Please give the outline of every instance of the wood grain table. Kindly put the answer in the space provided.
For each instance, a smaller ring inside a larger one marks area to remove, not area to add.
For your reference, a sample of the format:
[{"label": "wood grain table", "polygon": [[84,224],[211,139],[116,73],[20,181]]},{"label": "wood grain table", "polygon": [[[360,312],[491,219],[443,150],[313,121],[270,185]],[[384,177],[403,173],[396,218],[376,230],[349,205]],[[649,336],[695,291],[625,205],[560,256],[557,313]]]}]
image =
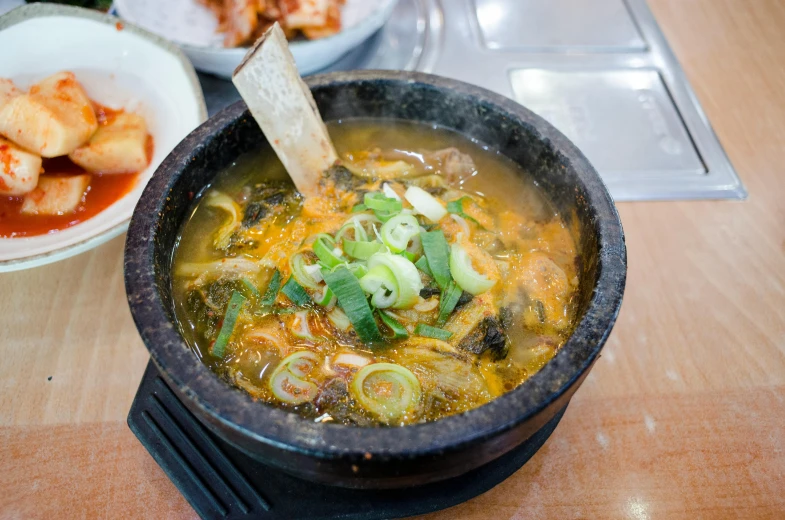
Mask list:
[{"label": "wood grain table", "polygon": [[[539,453],[509,480],[473,501],[427,517],[431,519],[540,518],[785,518],[785,0],[649,0],[726,150],[750,192],[747,202],[675,202],[619,204],[629,247],[629,278],[621,316],[600,361],[572,402],[557,430]],[[126,426],[125,419],[148,358],[134,327],[123,295],[122,237],[78,257],[45,267],[0,276],[0,518],[192,518],[196,515]]]}]

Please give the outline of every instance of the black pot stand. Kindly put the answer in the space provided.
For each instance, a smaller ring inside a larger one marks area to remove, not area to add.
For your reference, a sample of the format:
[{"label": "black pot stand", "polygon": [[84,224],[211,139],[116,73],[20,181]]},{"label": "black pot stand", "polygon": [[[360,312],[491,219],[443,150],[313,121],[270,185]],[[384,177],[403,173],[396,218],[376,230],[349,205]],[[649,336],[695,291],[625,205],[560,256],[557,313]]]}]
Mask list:
[{"label": "black pot stand", "polygon": [[333,518],[365,520],[398,518],[428,513],[453,506],[480,495],[505,480],[521,467],[540,449],[559,423],[566,407],[527,441],[497,460],[457,478],[414,488],[394,490],[357,490],[327,486],[302,480],[251,459],[207,430],[186,408],[165,383],[154,364],[150,361],[128,416],[128,424],[133,432],[200,516],[204,518],[242,519],[246,518],[273,519],[326,519]]}]

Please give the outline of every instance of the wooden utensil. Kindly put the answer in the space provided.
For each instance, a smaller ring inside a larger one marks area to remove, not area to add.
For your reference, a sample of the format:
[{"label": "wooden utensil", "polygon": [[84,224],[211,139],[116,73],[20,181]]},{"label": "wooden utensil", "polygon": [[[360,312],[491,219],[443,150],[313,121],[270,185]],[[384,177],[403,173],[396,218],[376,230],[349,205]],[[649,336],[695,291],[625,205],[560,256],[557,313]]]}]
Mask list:
[{"label": "wooden utensil", "polygon": [[255,43],[233,74],[233,82],[259,125],[289,174],[298,190],[306,197],[316,194],[323,172],[334,164],[338,157],[311,93],[299,74],[285,36],[277,22]]}]

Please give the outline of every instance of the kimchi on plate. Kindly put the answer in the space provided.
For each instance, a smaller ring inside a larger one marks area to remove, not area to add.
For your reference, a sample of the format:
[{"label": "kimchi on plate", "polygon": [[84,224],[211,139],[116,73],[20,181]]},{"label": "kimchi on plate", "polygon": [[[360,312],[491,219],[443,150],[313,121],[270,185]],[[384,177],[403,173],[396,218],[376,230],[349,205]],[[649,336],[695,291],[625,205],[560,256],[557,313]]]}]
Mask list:
[{"label": "kimchi on plate", "polygon": [[250,45],[275,23],[279,23],[290,40],[301,37],[309,39],[318,39],[337,34],[341,29],[341,8],[346,0],[198,0],[216,13],[219,23],[219,31],[225,35],[224,42],[225,47],[236,47]]}]

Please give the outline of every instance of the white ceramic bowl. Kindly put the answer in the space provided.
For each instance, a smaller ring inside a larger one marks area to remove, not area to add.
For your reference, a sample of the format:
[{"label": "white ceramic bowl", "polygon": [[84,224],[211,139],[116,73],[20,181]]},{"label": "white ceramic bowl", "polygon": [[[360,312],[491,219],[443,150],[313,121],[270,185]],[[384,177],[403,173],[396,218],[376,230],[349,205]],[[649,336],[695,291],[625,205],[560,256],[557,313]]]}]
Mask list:
[{"label": "white ceramic bowl", "polygon": [[126,109],[143,115],[154,140],[154,154],[151,164],[141,175],[134,189],[98,215],[72,227],[52,234],[21,238],[0,238],[0,272],[22,269],[53,262],[90,249],[124,232],[143,189],[157,167],[174,147],[189,133],[206,119],[207,114],[204,99],[194,69],[182,52],[169,42],[129,25],[118,25],[120,19],[85,9],[39,3],[21,7],[0,17],[0,49],[9,49],[0,60],[0,77],[12,78],[21,89],[60,70],[73,71],[92,99],[110,107]]},{"label": "white ceramic bowl", "polygon": [[[180,45],[198,70],[215,74],[228,79],[246,54],[248,48],[223,48],[222,36],[216,32],[217,22],[211,11],[194,0],[115,0],[114,7],[122,18],[161,36],[165,37]],[[300,73],[306,75],[322,69],[333,63],[352,49],[366,40],[385,24],[395,7],[397,0],[347,0],[342,9],[343,30],[334,36],[317,40],[292,42],[290,46]]]}]

